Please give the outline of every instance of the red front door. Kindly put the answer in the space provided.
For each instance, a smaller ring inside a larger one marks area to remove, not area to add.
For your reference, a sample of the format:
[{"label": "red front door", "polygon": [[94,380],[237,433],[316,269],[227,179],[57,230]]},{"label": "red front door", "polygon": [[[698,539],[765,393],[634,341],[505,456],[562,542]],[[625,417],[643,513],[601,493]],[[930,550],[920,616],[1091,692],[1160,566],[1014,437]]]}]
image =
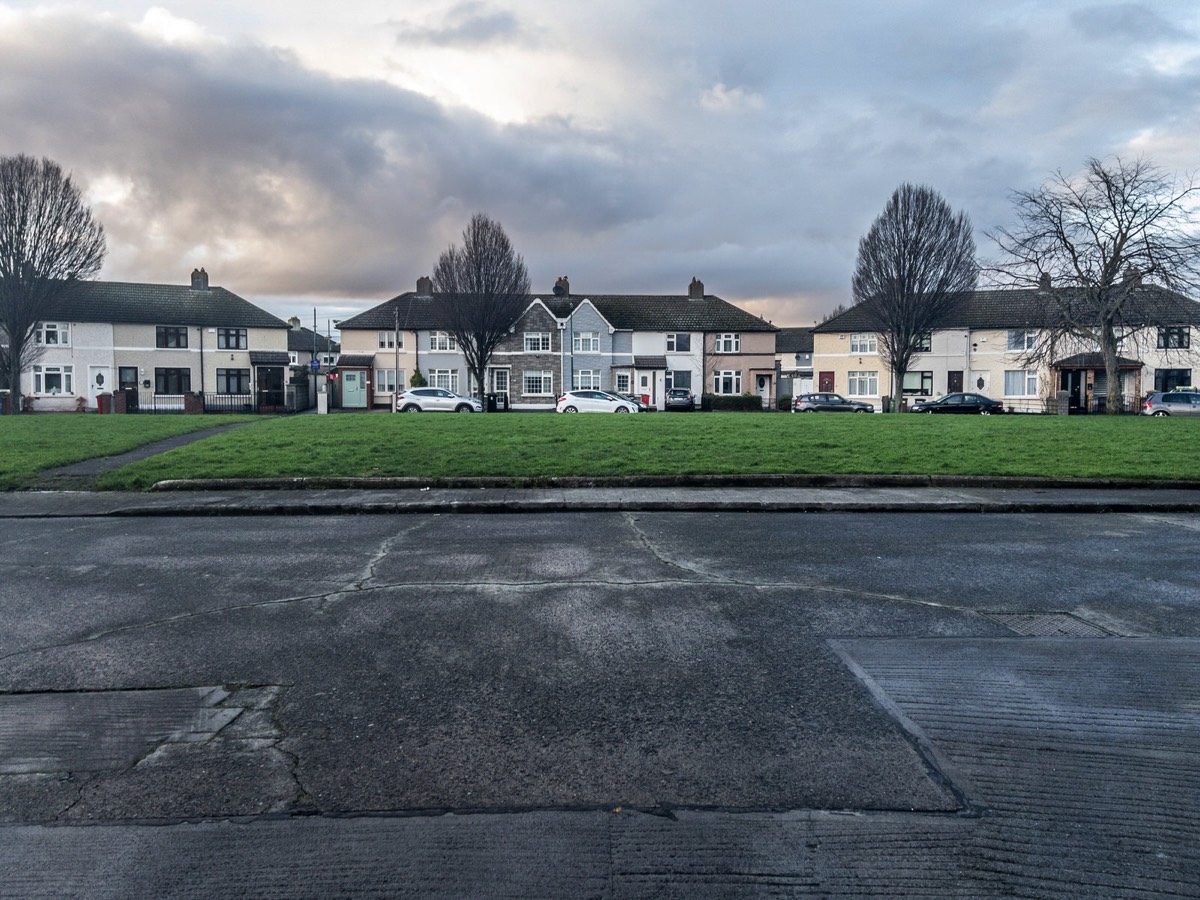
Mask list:
[{"label": "red front door", "polygon": [[834,372],[820,372],[818,380],[818,390],[821,392],[833,392],[835,388]]}]

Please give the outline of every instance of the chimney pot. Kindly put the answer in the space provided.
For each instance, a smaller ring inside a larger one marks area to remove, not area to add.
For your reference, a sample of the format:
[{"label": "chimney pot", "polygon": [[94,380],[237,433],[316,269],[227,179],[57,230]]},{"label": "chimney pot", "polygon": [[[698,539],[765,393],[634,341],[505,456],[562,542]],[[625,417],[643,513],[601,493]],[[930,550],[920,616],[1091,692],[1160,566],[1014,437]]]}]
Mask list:
[{"label": "chimney pot", "polygon": [[191,275],[191,286],[193,290],[209,290],[208,276],[204,268],[202,267],[198,269],[194,269]]},{"label": "chimney pot", "polygon": [[703,283],[694,276],[689,285],[688,292],[689,299],[703,299],[705,295]]},{"label": "chimney pot", "polygon": [[420,276],[417,280],[416,294],[420,296],[431,297],[433,293],[433,286],[431,278],[427,276]]},{"label": "chimney pot", "polygon": [[569,281],[568,277],[564,275],[557,278],[553,291],[555,296],[569,296],[570,292]]}]

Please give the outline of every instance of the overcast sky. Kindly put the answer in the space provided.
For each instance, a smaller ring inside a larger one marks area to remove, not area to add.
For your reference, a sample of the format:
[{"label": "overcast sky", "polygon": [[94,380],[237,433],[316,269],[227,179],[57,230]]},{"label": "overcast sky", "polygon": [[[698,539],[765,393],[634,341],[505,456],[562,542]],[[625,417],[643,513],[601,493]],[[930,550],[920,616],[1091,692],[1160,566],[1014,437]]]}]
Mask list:
[{"label": "overcast sky", "polygon": [[189,2],[0,2],[0,155],[50,156],[80,180],[109,236],[103,279],[183,283],[194,266],[205,266],[212,280],[280,315],[340,319],[412,288],[478,210],[500,221],[528,266],[535,290],[550,291],[557,275],[569,275],[573,293],[684,293],[694,275],[712,292],[783,325],[808,325],[848,297],[858,241],[900,182],[927,183],[973,219],[982,256],[995,252],[983,232],[1011,222],[1010,190],[1036,188],[1053,170],[1076,171],[1092,156],[1143,154],[1180,176],[1200,167],[1200,5],[1193,0],[1137,3],[802,0],[466,0],[340,0],[193,0]]}]

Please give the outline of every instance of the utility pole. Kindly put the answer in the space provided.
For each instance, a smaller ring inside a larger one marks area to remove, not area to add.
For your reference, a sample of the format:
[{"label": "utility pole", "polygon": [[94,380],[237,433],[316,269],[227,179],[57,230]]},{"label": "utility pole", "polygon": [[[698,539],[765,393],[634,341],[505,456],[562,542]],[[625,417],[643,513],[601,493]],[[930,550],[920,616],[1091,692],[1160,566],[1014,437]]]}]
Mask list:
[{"label": "utility pole", "polygon": [[392,413],[397,413],[397,401],[400,390],[400,337],[399,314],[399,305],[394,306],[394,361],[392,409]]}]

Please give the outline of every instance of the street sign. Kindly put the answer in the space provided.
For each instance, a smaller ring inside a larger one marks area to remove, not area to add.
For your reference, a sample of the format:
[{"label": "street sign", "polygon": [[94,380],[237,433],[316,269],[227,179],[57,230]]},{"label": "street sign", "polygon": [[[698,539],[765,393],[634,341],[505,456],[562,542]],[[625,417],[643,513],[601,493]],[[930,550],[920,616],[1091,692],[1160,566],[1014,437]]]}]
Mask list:
[{"label": "street sign", "polygon": [[320,363],[318,359],[313,359],[310,363],[310,367],[313,372],[319,372],[320,368]]}]

